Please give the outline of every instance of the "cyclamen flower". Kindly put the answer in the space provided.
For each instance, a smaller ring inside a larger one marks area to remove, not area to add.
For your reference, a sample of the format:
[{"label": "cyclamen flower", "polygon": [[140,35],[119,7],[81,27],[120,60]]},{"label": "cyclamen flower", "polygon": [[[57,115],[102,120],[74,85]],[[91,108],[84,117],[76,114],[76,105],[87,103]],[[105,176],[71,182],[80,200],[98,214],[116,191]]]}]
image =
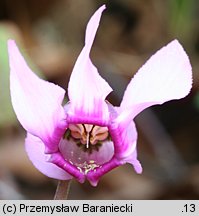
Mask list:
[{"label": "cyclamen flower", "polygon": [[9,40],[8,44],[10,67],[10,85],[12,104],[18,119],[27,132],[27,137],[25,141],[25,145],[28,156],[37,169],[49,177],[61,180],[67,180],[74,177],[82,184],[86,179],[94,186],[96,186],[101,176],[113,169],[126,163],[131,163],[137,173],[142,173],[142,168],[137,158],[136,141],[137,143],[137,131],[133,120],[136,115],[146,108],[157,104],[161,104],[170,100],[184,98],[189,92],[192,85],[192,77],[191,66],[188,57],[182,47],[176,39],[158,51],[142,66],[134,77],[130,82],[124,94],[120,107],[115,107],[105,100],[107,96],[112,90],[108,84],[98,73],[97,69],[92,63],[89,56],[91,48],[99,23],[101,15],[106,6],[101,6],[91,18],[86,29],[85,44],[76,62],[70,78],[68,89],[68,95],[69,101],[66,105],[62,106],[63,99],[65,95],[65,90],[54,84],[43,80],[37,77],[29,68],[13,40]]}]

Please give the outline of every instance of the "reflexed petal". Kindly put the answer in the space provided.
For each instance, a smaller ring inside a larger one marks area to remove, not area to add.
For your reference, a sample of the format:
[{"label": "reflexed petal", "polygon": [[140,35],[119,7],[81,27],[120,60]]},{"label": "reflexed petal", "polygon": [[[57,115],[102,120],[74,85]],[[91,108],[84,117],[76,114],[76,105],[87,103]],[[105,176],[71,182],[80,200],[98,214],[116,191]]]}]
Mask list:
[{"label": "reflexed petal", "polygon": [[167,101],[175,99],[179,99],[185,97],[189,92],[191,88],[192,84],[192,71],[189,59],[187,55],[178,41],[174,40],[166,46],[161,49],[157,52],[142,66],[134,77],[133,77],[126,90],[121,104],[121,109],[127,111],[131,110],[131,119],[144,109],[150,106],[157,104],[161,104]]},{"label": "reflexed petal", "polygon": [[106,97],[112,90],[108,84],[98,73],[97,69],[92,63],[89,56],[92,44],[100,21],[101,15],[106,6],[101,6],[95,13],[91,18],[87,26],[86,33],[85,41],[85,45],[78,58],[75,65],[70,78],[68,90],[69,98],[71,103],[71,107],[70,112],[76,115],[92,116],[94,118],[99,118],[106,119],[108,114],[108,109],[106,104],[104,101]]},{"label": "reflexed petal", "polygon": [[34,166],[41,172],[45,175],[49,177],[61,180],[67,180],[72,178],[72,176],[70,175],[65,171],[60,168],[54,164],[49,162],[47,162],[50,156],[51,155],[44,154],[45,147],[43,142],[38,138],[30,134],[28,134],[26,140],[25,145],[27,153]]},{"label": "reflexed petal", "polygon": [[14,41],[10,40],[8,42],[9,59],[10,67],[10,87],[12,103],[14,109],[16,113],[18,119],[24,128],[30,133],[41,138],[45,144],[48,148],[49,152],[57,150],[57,146],[66,126],[64,120],[65,116],[63,108],[61,105],[65,92],[62,88],[49,82],[43,80],[39,78],[30,70],[21,54],[20,53]]},{"label": "reflexed petal", "polygon": [[135,142],[137,142],[136,140],[133,144],[132,142],[132,146],[135,146],[135,149],[132,154],[129,155],[129,156],[125,158],[125,162],[129,163],[133,166],[135,171],[139,174],[143,173],[142,172],[142,168],[141,164],[137,158],[137,151],[136,147],[137,143]]},{"label": "reflexed petal", "polygon": [[142,172],[142,168],[140,163],[137,158],[137,151],[136,147],[137,143],[137,132],[134,121],[119,121],[122,119],[117,118],[116,120],[115,118],[115,123],[109,128],[113,142],[115,143],[114,148],[115,146],[115,151],[114,156],[117,160],[122,162],[123,164],[126,163],[130,163],[134,168],[137,173],[141,173]]}]

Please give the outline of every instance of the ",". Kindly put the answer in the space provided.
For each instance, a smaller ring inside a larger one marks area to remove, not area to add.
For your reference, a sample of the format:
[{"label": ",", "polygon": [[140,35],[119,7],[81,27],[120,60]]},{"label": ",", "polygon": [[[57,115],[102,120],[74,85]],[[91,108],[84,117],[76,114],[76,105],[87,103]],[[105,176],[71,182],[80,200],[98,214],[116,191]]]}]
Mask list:
[{"label": ",", "polygon": [[89,56],[102,13],[105,8],[103,4],[94,14],[89,21],[86,29],[85,44],[76,62],[71,75],[68,88],[68,95],[69,99],[68,103],[62,106],[65,90],[55,84],[42,80],[33,73],[27,65],[13,40],[8,40],[8,45],[10,69],[10,87],[12,104],[18,119],[27,132],[25,143],[27,153],[34,166],[44,174],[52,178],[64,180],[75,178],[82,183],[87,179],[93,186],[96,186],[101,176],[115,168],[126,163],[132,164],[137,173],[141,173],[142,169],[141,165],[137,158],[137,131],[133,120],[136,115],[146,108],[157,104],[161,104],[170,100],[184,98],[189,92],[192,85],[192,71],[189,59],[179,42],[175,40],[159,50],[143,65],[132,79],[126,89],[121,103],[119,107],[115,107],[106,100],[107,95],[113,90],[108,83],[99,75],[97,68],[93,65]]}]

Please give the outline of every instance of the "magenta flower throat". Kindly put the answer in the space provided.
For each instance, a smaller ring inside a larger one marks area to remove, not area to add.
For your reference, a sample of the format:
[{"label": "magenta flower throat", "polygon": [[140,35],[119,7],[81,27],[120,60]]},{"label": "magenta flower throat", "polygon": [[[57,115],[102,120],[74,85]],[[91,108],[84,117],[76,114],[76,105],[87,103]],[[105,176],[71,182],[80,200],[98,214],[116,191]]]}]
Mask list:
[{"label": "magenta flower throat", "polygon": [[10,87],[12,104],[18,119],[27,132],[25,143],[26,150],[29,158],[37,169],[49,177],[61,180],[67,180],[75,177],[82,184],[86,179],[95,187],[102,176],[114,168],[129,162],[134,168],[137,173],[141,173],[142,169],[141,165],[137,158],[136,141],[137,143],[137,131],[133,120],[136,115],[146,108],[157,104],[161,104],[170,100],[184,98],[189,92],[192,85],[192,77],[191,66],[188,57],[182,47],[176,39],[154,54],[139,70],[129,83],[123,97],[120,107],[116,107],[106,101],[106,97],[112,90],[108,83],[100,76],[96,68],[92,63],[89,56],[90,52],[100,20],[103,11],[105,7],[104,5],[97,10],[88,23],[86,30],[85,44],[76,62],[71,75],[68,87],[68,94],[69,102],[62,107],[62,103],[65,95],[65,90],[55,84],[42,80],[33,73],[26,63],[13,40],[8,40],[8,45],[10,68]]}]

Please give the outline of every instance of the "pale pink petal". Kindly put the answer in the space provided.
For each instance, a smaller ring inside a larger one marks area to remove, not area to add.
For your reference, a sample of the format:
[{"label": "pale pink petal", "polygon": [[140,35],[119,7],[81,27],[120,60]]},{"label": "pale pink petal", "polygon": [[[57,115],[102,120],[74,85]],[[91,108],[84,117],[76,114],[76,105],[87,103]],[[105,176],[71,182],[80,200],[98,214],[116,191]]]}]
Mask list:
[{"label": "pale pink petal", "polygon": [[53,151],[57,149],[60,138],[66,126],[64,121],[65,115],[63,107],[61,105],[64,97],[65,91],[60,87],[49,82],[43,80],[37,77],[29,68],[13,40],[8,40],[8,46],[10,69],[10,87],[12,103],[14,109],[18,119],[24,128],[30,133],[41,138],[50,151]]},{"label": "pale pink petal", "polygon": [[67,180],[72,178],[72,176],[70,175],[64,170],[60,168],[54,164],[50,162],[47,162],[51,156],[44,153],[45,149],[45,146],[43,142],[38,138],[28,133],[25,143],[26,150],[29,158],[32,162],[35,167],[41,172],[45,175],[49,177],[61,180]]},{"label": "pale pink petal", "polygon": [[127,112],[131,111],[131,118],[135,117],[139,112],[148,107],[157,104],[161,104],[167,101],[175,99],[179,99],[185,97],[190,91],[192,84],[192,71],[189,59],[183,48],[177,40],[174,40],[166,46],[161,49],[157,52],[142,66],[134,77],[133,77],[126,90],[121,104],[121,110]]},{"label": "pale pink petal", "polygon": [[87,26],[86,33],[85,41],[85,45],[80,54],[77,60],[71,75],[69,83],[68,92],[71,105],[70,112],[76,115],[92,116],[94,118],[100,118],[104,119],[107,118],[108,112],[107,106],[104,101],[106,97],[112,90],[108,84],[99,74],[96,68],[92,63],[89,56],[90,52],[100,20],[102,13],[106,6],[101,6],[95,13],[91,18]]}]

